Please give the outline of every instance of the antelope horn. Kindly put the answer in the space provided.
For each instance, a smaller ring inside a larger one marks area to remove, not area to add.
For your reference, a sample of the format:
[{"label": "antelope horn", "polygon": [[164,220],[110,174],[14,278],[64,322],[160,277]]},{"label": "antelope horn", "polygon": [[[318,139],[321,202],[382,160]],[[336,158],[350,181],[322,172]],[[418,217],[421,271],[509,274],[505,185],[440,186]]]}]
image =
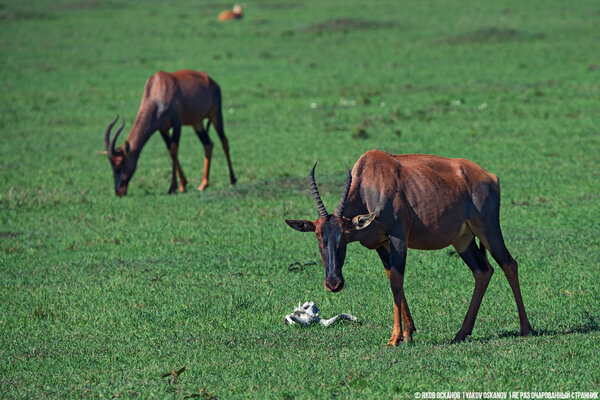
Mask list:
[{"label": "antelope horn", "polygon": [[321,218],[325,218],[329,215],[320,197],[317,186],[315,181],[314,174],[317,163],[316,161],[313,167],[309,176],[309,183],[311,190],[311,192],[316,204],[319,217]]},{"label": "antelope horn", "polygon": [[118,137],[122,130],[124,126],[124,122],[123,120],[121,125],[116,132],[115,135],[112,140],[110,146],[112,154],[110,155],[114,155],[115,151],[115,145]]},{"label": "antelope horn", "polygon": [[334,213],[334,216],[340,218],[342,217],[347,198],[350,188],[352,181],[352,176],[348,166],[344,163],[346,170],[346,179],[343,191],[341,196],[340,201]]},{"label": "antelope horn", "polygon": [[114,154],[114,143],[111,148],[110,141],[110,133],[113,127],[117,121],[119,117],[118,115],[108,126],[105,132],[104,137],[104,142],[106,151],[109,156],[115,155]]}]

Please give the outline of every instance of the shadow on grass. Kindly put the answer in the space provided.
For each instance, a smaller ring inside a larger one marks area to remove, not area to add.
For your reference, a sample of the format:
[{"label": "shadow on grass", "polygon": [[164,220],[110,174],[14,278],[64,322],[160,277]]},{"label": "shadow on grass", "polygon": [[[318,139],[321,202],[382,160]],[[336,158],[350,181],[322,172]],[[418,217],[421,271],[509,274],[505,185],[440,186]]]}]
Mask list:
[{"label": "shadow on grass", "polygon": [[[583,322],[566,329],[534,329],[529,337],[559,336],[580,333],[584,334],[594,332],[600,332],[600,315],[595,317],[586,311],[583,311],[582,318]],[[520,337],[520,332],[516,330],[514,331],[504,331],[498,335],[481,337],[482,338],[470,338],[466,341],[478,343],[486,343],[499,338],[515,338]],[[448,344],[457,344],[452,342],[445,342]]]},{"label": "shadow on grass", "polygon": [[321,35],[325,33],[340,32],[346,33],[351,31],[380,29],[393,27],[397,25],[397,23],[393,21],[381,21],[352,18],[339,18],[335,19],[330,19],[324,22],[312,24],[299,30],[302,33],[314,33],[318,35]]},{"label": "shadow on grass", "polygon": [[576,324],[570,328],[565,330],[553,329],[541,329],[535,332],[534,336],[550,336],[570,334],[579,333],[583,333],[600,332],[600,315],[595,317],[588,312],[583,310],[582,316],[584,323]]},{"label": "shadow on grass", "polygon": [[493,27],[487,27],[457,35],[449,36],[435,40],[433,44],[448,44],[455,45],[475,43],[483,44],[490,43],[500,43],[517,41],[536,40],[546,39],[546,35],[543,33],[531,33],[512,29]]}]

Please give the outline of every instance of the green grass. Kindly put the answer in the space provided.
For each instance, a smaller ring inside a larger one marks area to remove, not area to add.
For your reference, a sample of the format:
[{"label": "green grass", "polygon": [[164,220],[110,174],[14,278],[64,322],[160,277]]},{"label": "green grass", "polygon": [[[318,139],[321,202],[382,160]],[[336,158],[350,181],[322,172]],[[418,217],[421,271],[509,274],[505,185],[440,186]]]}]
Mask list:
[{"label": "green grass", "polygon": [[[245,3],[246,17],[237,23],[217,24],[216,15],[230,3],[194,1],[5,1],[0,4],[0,299],[0,398],[183,398],[190,396],[229,398],[412,398],[415,391],[597,391],[600,386],[600,290],[600,172],[600,7],[596,1],[465,1],[266,1]],[[474,283],[468,268],[449,249],[435,252],[409,251],[405,290],[418,331],[412,344],[385,349],[392,329],[392,293],[377,255],[356,244],[349,246],[344,272],[348,288],[333,295],[323,288],[324,275],[314,237],[289,230],[283,218],[316,218],[306,178],[314,160],[319,160],[317,178],[326,205],[333,208],[344,180],[343,161],[352,165],[364,151],[377,148],[396,153],[427,153],[472,159],[500,177],[503,191],[502,224],[508,247],[518,260],[525,304],[537,336],[519,338],[516,307],[506,280],[498,267],[485,297],[471,338],[462,344],[449,344],[464,318]],[[126,198],[115,198],[110,167],[103,154],[102,132],[117,113],[126,119],[126,130],[131,127],[147,77],[159,69],[170,71],[185,68],[207,71],[223,88],[225,123],[239,184],[230,188],[223,153],[216,142],[210,188],[202,194],[193,190],[201,181],[203,148],[189,127],[183,128],[180,160],[190,182],[189,193],[167,196],[171,163],[158,134],[147,143]],[[283,326],[283,317],[300,301],[315,300],[325,317],[345,311],[356,315],[361,322],[305,329]],[[186,367],[177,380],[161,375]]]}]

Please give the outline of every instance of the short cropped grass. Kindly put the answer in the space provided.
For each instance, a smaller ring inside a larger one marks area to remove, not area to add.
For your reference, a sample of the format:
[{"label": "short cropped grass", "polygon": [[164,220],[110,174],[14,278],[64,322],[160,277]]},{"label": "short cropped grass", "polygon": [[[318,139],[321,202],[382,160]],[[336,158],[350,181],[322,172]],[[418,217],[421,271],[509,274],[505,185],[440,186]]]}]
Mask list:
[{"label": "short cropped grass", "polygon": [[[600,228],[600,99],[600,5],[595,1],[345,1],[261,1],[245,3],[245,18],[235,23],[217,24],[215,15],[233,5],[223,1],[4,1],[0,5],[0,391],[0,398],[405,398],[422,391],[597,391],[600,386]],[[471,336],[464,344],[450,344],[465,315],[474,285],[470,271],[450,248],[435,252],[409,251],[405,290],[417,328],[413,343],[386,349],[392,328],[392,299],[387,278],[375,252],[351,244],[344,270],[347,287],[334,295],[323,288],[324,275],[314,236],[290,230],[282,219],[317,217],[306,179],[313,162],[318,159],[317,180],[327,207],[334,208],[344,179],[344,161],[351,166],[364,151],[376,148],[396,153],[427,153],[472,159],[500,177],[502,189],[502,225],[507,245],[518,261],[524,301],[536,335],[519,338],[517,310],[506,280],[497,266]],[[204,192],[194,191],[201,181],[203,149],[190,127],[183,127],[180,160],[190,182],[188,193],[169,196],[170,162],[159,134],[147,142],[126,198],[116,198],[102,137],[105,127],[119,113],[131,128],[146,79],[157,70],[205,70],[222,86],[226,130],[239,183],[230,188],[224,157],[216,135],[210,188]],[[355,314],[360,322],[305,328],[283,326],[283,318],[298,302],[315,301],[325,317],[344,312]]]}]

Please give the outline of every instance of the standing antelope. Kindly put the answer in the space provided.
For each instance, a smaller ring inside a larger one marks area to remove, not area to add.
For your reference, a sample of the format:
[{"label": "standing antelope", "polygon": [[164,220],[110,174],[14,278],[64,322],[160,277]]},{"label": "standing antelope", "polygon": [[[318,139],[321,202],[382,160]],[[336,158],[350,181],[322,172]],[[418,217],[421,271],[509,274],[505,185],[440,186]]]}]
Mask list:
[{"label": "standing antelope", "polygon": [[[389,278],[394,301],[394,328],[387,346],[397,346],[400,341],[410,341],[415,328],[403,290],[403,282],[407,248],[429,250],[443,248],[451,244],[471,270],[475,279],[475,289],[463,323],[453,341],[461,341],[471,334],[481,302],[493,272],[485,254],[485,246],[504,271],[515,298],[520,322],[520,333],[524,336],[529,335],[532,330],[526,314],[519,285],[517,263],[506,248],[499,223],[500,189],[497,177],[473,162],[463,159],[451,159],[430,155],[393,155],[380,151],[367,151],[356,163],[351,174],[346,166],[347,177],[340,201],[334,213],[329,215],[321,199],[314,179],[315,163],[309,177],[309,183],[319,216],[317,220],[286,220],[288,225],[301,232],[315,232],[325,268],[325,286],[328,291],[337,292],[345,286],[342,271],[348,243],[358,241],[364,246],[377,251]],[[476,246],[475,235],[479,238],[480,248]]]},{"label": "standing antelope", "polygon": [[[228,164],[231,184],[235,184],[236,180],[231,163],[228,141],[225,135],[221,107],[221,93],[219,85],[205,73],[189,70],[183,70],[172,73],[160,71],[150,77],[146,83],[138,113],[128,137],[121,147],[114,149],[117,138],[123,127],[123,123],[110,141],[110,132],[119,117],[109,124],[104,135],[105,147],[113,170],[116,196],[126,195],[128,184],[134,173],[142,148],[156,130],[160,131],[172,161],[172,180],[168,193],[174,193],[177,187],[176,172],[180,178],[179,191],[184,193],[187,182],[177,158],[178,148],[182,124],[192,126],[203,145],[205,153],[203,178],[198,190],[204,190],[209,184],[209,176],[213,145],[208,135],[208,130],[212,121],[221,141]],[[205,130],[203,122],[207,117],[209,120]],[[172,136],[168,133],[173,128]]]}]

